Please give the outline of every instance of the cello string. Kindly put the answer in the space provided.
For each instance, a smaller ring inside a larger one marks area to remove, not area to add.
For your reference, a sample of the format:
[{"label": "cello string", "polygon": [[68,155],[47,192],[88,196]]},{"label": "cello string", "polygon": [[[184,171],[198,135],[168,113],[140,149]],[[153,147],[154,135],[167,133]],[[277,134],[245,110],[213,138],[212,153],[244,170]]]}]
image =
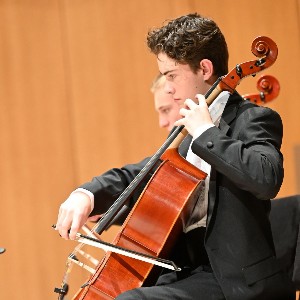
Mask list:
[{"label": "cello string", "polygon": [[92,274],[93,274],[97,271],[86,264],[83,264],[85,263],[79,261],[77,258],[78,257],[73,256],[69,256],[68,259],[70,261],[81,267],[86,270]]},{"label": "cello string", "polygon": [[99,264],[99,260],[98,260],[91,255],[84,251],[80,249],[78,250],[77,250],[80,255],[81,255],[88,260],[94,265],[97,266]]}]

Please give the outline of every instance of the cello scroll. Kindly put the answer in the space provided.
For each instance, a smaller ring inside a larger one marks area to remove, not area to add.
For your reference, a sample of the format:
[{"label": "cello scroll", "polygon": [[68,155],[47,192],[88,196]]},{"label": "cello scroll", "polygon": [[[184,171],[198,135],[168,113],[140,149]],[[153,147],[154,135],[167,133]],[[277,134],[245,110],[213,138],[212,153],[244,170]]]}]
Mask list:
[{"label": "cello scroll", "polygon": [[217,88],[216,88],[214,93],[210,94],[213,96],[207,98],[207,103],[210,104],[216,97],[216,93],[218,94],[222,91],[228,91],[233,94],[233,92],[242,79],[248,76],[254,76],[258,73],[271,66],[276,61],[278,54],[278,48],[276,44],[273,40],[268,37],[262,36],[258,36],[252,43],[251,50],[254,55],[258,57],[258,59],[245,62],[241,64],[237,64],[229,73],[221,78]]},{"label": "cello scroll", "polygon": [[243,95],[243,98],[259,105],[263,105],[271,101],[277,97],[279,95],[280,87],[279,81],[273,76],[269,75],[264,75],[259,78],[259,79],[257,83],[257,88],[259,92],[260,93],[247,94]]}]

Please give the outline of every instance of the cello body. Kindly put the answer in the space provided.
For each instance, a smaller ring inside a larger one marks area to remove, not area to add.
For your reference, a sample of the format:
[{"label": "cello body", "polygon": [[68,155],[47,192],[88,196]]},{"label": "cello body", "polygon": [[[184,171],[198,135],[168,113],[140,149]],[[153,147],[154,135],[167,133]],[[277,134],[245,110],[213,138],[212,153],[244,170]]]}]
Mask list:
[{"label": "cello body", "polygon": [[[195,204],[198,199],[199,192],[204,186],[204,181],[206,174],[188,162],[179,155],[176,148],[166,150],[162,157],[163,161],[154,174],[122,226],[120,231],[114,240],[113,244],[124,248],[160,258],[167,258],[182,231]],[[143,286],[154,285],[160,273],[160,268],[149,263],[115,253],[108,252],[99,264],[95,273],[74,297],[73,300],[101,300],[114,299],[121,293],[131,289]]]}]

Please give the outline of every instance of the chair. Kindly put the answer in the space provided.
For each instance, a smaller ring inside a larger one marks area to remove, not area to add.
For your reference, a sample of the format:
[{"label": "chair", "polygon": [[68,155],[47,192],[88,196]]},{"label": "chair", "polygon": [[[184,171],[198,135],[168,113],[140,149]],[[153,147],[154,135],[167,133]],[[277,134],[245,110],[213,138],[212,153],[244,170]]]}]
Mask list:
[{"label": "chair", "polygon": [[277,256],[282,268],[286,271],[289,277],[293,283],[296,291],[300,291],[300,231],[299,227],[300,221],[300,195],[295,195],[276,199],[271,201],[271,207],[270,218],[274,241]]}]

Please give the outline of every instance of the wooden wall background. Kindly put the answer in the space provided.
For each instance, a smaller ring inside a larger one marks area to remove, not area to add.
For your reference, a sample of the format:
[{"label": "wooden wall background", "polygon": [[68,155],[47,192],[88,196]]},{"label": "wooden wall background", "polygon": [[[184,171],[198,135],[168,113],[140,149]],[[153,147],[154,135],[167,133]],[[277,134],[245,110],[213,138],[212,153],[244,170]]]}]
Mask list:
[{"label": "wooden wall background", "polygon": [[[259,35],[266,35],[275,40],[279,48],[279,55],[275,64],[264,73],[276,76],[281,85],[280,97],[268,105],[281,114],[285,127],[283,149],[285,160],[285,179],[279,197],[300,193],[299,174],[299,146],[300,142],[299,125],[300,102],[298,93],[300,61],[300,0],[279,1],[267,0],[238,1],[226,0],[150,0],[0,0],[0,187],[1,207],[0,230],[0,246],[8,250],[0,256],[0,282],[1,298],[14,300],[25,299],[57,299],[52,289],[61,282],[66,257],[76,244],[61,239],[50,227],[55,222],[59,205],[77,185],[112,167],[136,161],[156,151],[166,136],[166,132],[158,127],[151,94],[149,90],[150,84],[157,72],[155,57],[149,53],[145,41],[148,28],[160,26],[164,20],[195,11],[211,17],[219,24],[227,39],[230,52],[230,70],[236,64],[254,58],[250,50],[252,40]],[[243,81],[239,88],[240,93],[256,92],[256,78],[250,78]],[[77,290],[86,277],[74,269],[72,289]],[[108,232],[109,239],[113,232]]]}]

